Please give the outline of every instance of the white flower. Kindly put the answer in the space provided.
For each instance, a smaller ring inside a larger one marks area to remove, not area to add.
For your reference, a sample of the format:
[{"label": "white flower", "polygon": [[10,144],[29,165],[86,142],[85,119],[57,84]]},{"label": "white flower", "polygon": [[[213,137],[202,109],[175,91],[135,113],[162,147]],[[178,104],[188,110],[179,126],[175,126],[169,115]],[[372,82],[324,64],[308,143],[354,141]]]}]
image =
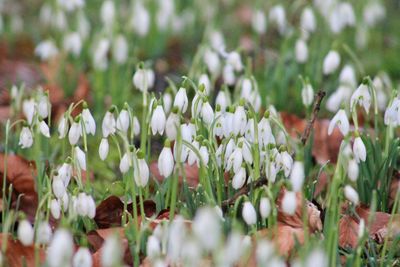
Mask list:
[{"label": "white flower", "polygon": [[186,89],[181,87],[176,94],[173,105],[174,107],[178,107],[181,112],[184,113],[186,112],[188,105],[188,98],[186,93]]},{"label": "white flower", "polygon": [[166,114],[170,114],[169,113],[172,107],[172,95],[168,92],[167,92],[163,94],[163,107]]},{"label": "white flower", "polygon": [[231,65],[227,64],[226,64],[223,69],[223,79],[225,84],[229,85],[233,85],[235,82],[236,77],[235,76],[234,69]]},{"label": "white flower", "polygon": [[53,238],[47,250],[47,255],[52,255],[49,257],[47,257],[47,262],[48,266],[53,267],[66,266],[70,265],[71,260],[73,253],[73,240],[71,234],[67,230],[63,229],[58,229],[53,236]]},{"label": "white flower", "polygon": [[103,137],[106,138],[110,135],[115,134],[116,130],[116,122],[113,113],[112,113],[109,111],[107,111],[103,119],[102,124],[102,129]]},{"label": "white flower", "polygon": [[210,126],[214,118],[214,112],[209,102],[204,102],[202,106],[201,112],[201,116],[204,122],[209,126]]},{"label": "white flower", "polygon": [[282,208],[283,212],[289,215],[294,215],[296,210],[297,203],[296,196],[296,192],[286,191],[283,198],[282,203]]},{"label": "white flower", "polygon": [[254,207],[251,202],[247,201],[243,204],[242,215],[242,216],[247,225],[252,225],[256,223],[257,221],[257,216],[256,211]]},{"label": "white flower", "polygon": [[39,57],[42,61],[45,61],[54,57],[58,54],[58,49],[52,40],[46,40],[41,42],[36,46],[35,51],[35,55]]},{"label": "white flower", "polygon": [[48,138],[50,138],[50,131],[48,126],[45,121],[42,120],[39,124],[39,129],[42,134],[43,135]]},{"label": "white flower", "polygon": [[324,59],[323,64],[323,74],[327,75],[331,74],[336,71],[340,64],[340,56],[338,52],[334,50],[331,50],[326,56]]},{"label": "white flower", "polygon": [[[205,165],[203,166],[207,166],[209,161],[209,154],[206,146],[201,146],[199,150],[199,152],[201,157],[202,163]],[[198,166],[200,166],[200,163],[198,159],[197,164],[198,162]]]},{"label": "white flower", "polygon": [[209,49],[207,49],[204,53],[204,63],[206,64],[209,71],[213,77],[215,77],[219,74],[221,65],[220,60],[217,53],[216,53]]},{"label": "white flower", "polygon": [[129,152],[125,153],[121,159],[119,166],[119,168],[121,172],[122,173],[126,173],[129,169],[131,165],[130,159],[129,157],[129,153],[127,153]]},{"label": "white flower", "polygon": [[87,134],[90,134],[95,135],[96,129],[96,124],[94,119],[89,109],[85,108],[84,108],[82,112],[82,116],[83,122],[85,126],[85,130]]},{"label": "white flower", "polygon": [[246,78],[242,80],[241,93],[241,97],[247,100],[248,101],[250,101],[252,89],[252,83],[250,79]]},{"label": "white flower", "polygon": [[230,101],[229,100],[228,96],[227,96],[225,91],[221,90],[218,94],[216,98],[216,102],[215,104],[220,106],[221,107],[221,111],[224,112],[229,104]]},{"label": "white flower", "polygon": [[131,19],[131,23],[130,21],[131,26],[138,35],[142,37],[147,35],[149,31],[150,27],[151,20],[149,12],[145,7],[142,2],[143,1],[135,1],[133,13]]},{"label": "white flower", "polygon": [[241,188],[242,188],[245,183],[246,179],[246,171],[244,167],[240,167],[238,171],[237,171],[232,179],[232,187],[237,190]]},{"label": "white flower", "polygon": [[354,92],[350,100],[350,110],[352,111],[355,106],[358,105],[362,106],[367,114],[369,113],[369,111],[371,103],[371,96],[368,89],[368,86],[364,84],[361,84]]},{"label": "white flower", "polygon": [[174,167],[174,160],[172,152],[168,144],[166,147],[165,145],[161,152],[158,159],[158,167],[160,174],[166,178],[170,176],[172,174]]},{"label": "white flower", "polygon": [[95,44],[95,48],[93,50],[93,65],[95,69],[100,70],[105,70],[108,66],[108,57],[107,57],[110,46],[110,42],[107,38],[102,38]]},{"label": "white flower", "polygon": [[20,134],[19,143],[23,149],[31,147],[33,143],[33,138],[32,133],[28,127],[23,127]]},{"label": "white flower", "polygon": [[86,157],[84,152],[77,146],[75,148],[75,152],[78,165],[82,170],[86,170]]},{"label": "white flower", "polygon": [[33,117],[35,113],[36,105],[35,101],[32,99],[28,99],[30,100],[24,100],[22,107],[23,111],[24,114],[26,118],[29,125],[32,124]]},{"label": "white flower", "polygon": [[73,267],[91,267],[93,263],[92,256],[88,248],[82,247],[80,247],[73,257],[72,264]]},{"label": "white flower", "polygon": [[28,246],[33,244],[34,232],[33,228],[31,224],[28,220],[23,220],[19,222],[18,231],[17,233],[19,241],[25,246]]},{"label": "white flower", "polygon": [[305,176],[304,171],[304,167],[303,162],[297,161],[295,161],[293,165],[292,170],[290,175],[290,179],[292,187],[293,192],[297,192],[301,191],[304,181]]},{"label": "white flower", "polygon": [[356,160],[354,159],[350,159],[348,163],[348,170],[347,168],[348,177],[349,177],[351,181],[355,182],[357,180],[359,173],[359,167]]},{"label": "white flower", "polygon": [[307,256],[304,267],[312,267],[316,266],[321,267],[328,267],[328,259],[323,249],[319,248],[316,248],[311,251],[311,253]]},{"label": "white flower", "polygon": [[41,95],[37,105],[37,111],[40,117],[43,119],[48,117],[50,107],[47,95]]},{"label": "white flower", "polygon": [[59,122],[58,127],[59,139],[61,139],[65,138],[68,132],[68,121],[65,117],[65,115],[63,115]]},{"label": "white flower", "polygon": [[328,135],[331,135],[335,126],[339,126],[338,127],[341,133],[345,136],[348,134],[350,125],[345,111],[342,109],[340,109],[332,119],[328,127]]},{"label": "white flower", "polygon": [[236,107],[233,118],[233,133],[236,135],[241,134],[239,135],[243,135],[246,129],[247,123],[247,118],[245,110],[243,106],[241,105],[240,105]]},{"label": "white flower", "polygon": [[107,157],[109,150],[109,146],[108,139],[106,138],[102,138],[99,148],[99,153],[100,159],[104,161]]},{"label": "white flower", "polygon": [[397,127],[400,123],[400,100],[396,97],[388,108],[386,109],[384,117],[384,121],[385,125],[390,125],[394,127]]},{"label": "white flower", "polygon": [[166,121],[166,116],[163,109],[162,105],[157,105],[156,109],[153,112],[152,118],[151,119],[151,123],[150,123],[153,135],[155,135],[158,133],[161,135],[163,135],[165,127]]},{"label": "white flower", "polygon": [[70,53],[76,57],[77,57],[80,55],[82,47],[82,42],[80,34],[77,32],[70,32],[72,33],[67,33],[64,37],[63,43],[63,47],[66,52]]},{"label": "white flower", "polygon": [[299,63],[306,63],[308,59],[308,48],[306,42],[302,39],[298,39],[296,42],[295,47],[295,51],[296,61]]},{"label": "white flower", "polygon": [[209,94],[211,90],[211,83],[209,78],[207,74],[203,74],[201,75],[200,75],[198,83],[200,87],[201,84],[202,86],[203,84],[206,95],[210,95]]},{"label": "white flower", "polygon": [[340,83],[352,87],[350,88],[355,88],[356,86],[356,76],[354,68],[350,65],[348,64],[344,66],[340,73],[339,79]]},{"label": "white flower", "polygon": [[39,223],[39,226],[38,226],[36,235],[37,241],[40,244],[48,244],[50,241],[52,235],[52,231],[50,226],[48,222],[44,221],[43,221]]},{"label": "white flower", "polygon": [[143,158],[139,158],[138,161],[138,168],[135,169],[135,174],[134,178],[137,185],[141,187],[143,187],[147,185],[149,178],[149,170],[148,166],[146,162]]},{"label": "white flower", "polygon": [[69,131],[68,138],[71,145],[75,145],[78,143],[79,139],[82,134],[82,130],[80,122],[73,122]]},{"label": "white flower", "polygon": [[57,177],[54,177],[52,184],[52,187],[54,195],[58,198],[60,198],[65,194],[66,190],[64,183],[61,178]]},{"label": "white flower", "polygon": [[122,132],[126,133],[127,132],[130,125],[129,113],[126,109],[122,109],[118,116],[116,124],[116,128]]},{"label": "white flower", "polygon": [[357,192],[354,188],[349,185],[346,185],[344,188],[344,192],[346,199],[353,203],[355,206],[358,205],[359,201],[359,197]]},{"label": "white flower", "polygon": [[[196,153],[191,149],[190,149],[188,153],[188,163],[189,165],[193,165],[194,163],[199,161],[199,160]],[[199,142],[195,140],[192,142],[192,146],[197,150],[200,148],[199,143]]]},{"label": "white flower", "polygon": [[301,15],[300,22],[300,28],[310,33],[315,31],[316,27],[316,22],[314,14],[311,8],[309,7],[305,7]]},{"label": "white flower", "polygon": [[115,7],[114,2],[110,0],[107,0],[103,2],[100,10],[100,16],[101,20],[105,27],[110,28],[114,20],[115,14]]},{"label": "white flower", "polygon": [[302,100],[303,104],[307,107],[311,105],[313,101],[314,97],[314,92],[312,87],[311,84],[307,83],[302,89],[301,96],[302,96]]},{"label": "white flower", "polygon": [[234,51],[232,52],[231,52],[227,55],[227,59],[226,60],[228,64],[232,66],[234,70],[239,72],[240,71],[243,69],[243,66],[240,55],[238,52]]},{"label": "white flower", "polygon": [[173,110],[169,115],[166,122],[166,128],[165,126],[166,135],[169,140],[175,140],[177,135],[177,130],[179,126],[180,122],[180,119],[178,114],[173,112],[175,111]]},{"label": "white flower", "polygon": [[266,31],[266,18],[264,12],[258,9],[253,12],[252,21],[252,27],[255,32],[261,35],[262,33],[263,35]]},{"label": "white flower", "polygon": [[210,251],[216,248],[220,242],[221,230],[220,218],[214,208],[208,207],[203,207],[198,209],[194,218],[192,226],[193,232],[200,242],[203,248]]},{"label": "white flower", "polygon": [[52,199],[50,203],[50,209],[51,215],[52,215],[54,219],[58,219],[60,218],[60,214],[61,210],[60,204],[56,199]]},{"label": "white flower", "polygon": [[126,38],[121,34],[119,34],[115,39],[113,45],[113,54],[112,54],[114,59],[117,64],[123,64],[127,61],[128,57],[129,48],[128,45]]},{"label": "white flower", "polygon": [[263,117],[258,124],[258,131],[259,139],[259,143],[261,147],[266,146],[269,144],[275,144],[275,138],[272,132],[272,130],[270,126],[269,119]]},{"label": "white flower", "polygon": [[363,161],[363,163],[366,159],[366,148],[361,138],[360,137],[356,137],[354,141],[353,148],[353,153],[357,163],[358,163],[361,161]]},{"label": "white flower", "polygon": [[270,214],[271,210],[271,204],[268,198],[264,197],[263,196],[260,200],[260,206],[259,208],[260,214],[263,219],[267,218]]},{"label": "white flower", "polygon": [[145,69],[141,68],[139,68],[135,73],[133,77],[133,83],[136,88],[143,92],[148,90],[147,89],[150,87],[149,84],[147,72]]},{"label": "white flower", "polygon": [[360,240],[363,236],[365,232],[365,223],[364,219],[361,218],[360,221],[358,231],[358,237]]},{"label": "white flower", "polygon": [[102,248],[101,259],[101,266],[106,267],[120,266],[121,264],[120,263],[123,255],[121,245],[117,235],[113,234],[108,236],[105,241]]},{"label": "white flower", "polygon": [[63,163],[59,169],[58,167],[57,173],[58,171],[58,175],[57,177],[61,179],[63,182],[65,187],[67,187],[69,183],[70,179],[72,175],[72,167],[71,165],[67,163]]},{"label": "white flower", "polygon": [[159,239],[153,234],[154,235],[149,236],[147,240],[147,241],[146,249],[147,255],[151,260],[154,259],[160,255],[161,251],[161,245]]},{"label": "white flower", "polygon": [[269,14],[269,18],[271,22],[278,26],[278,30],[281,35],[285,34],[286,30],[286,17],[285,10],[283,6],[279,4],[280,5],[276,5],[271,8]]}]

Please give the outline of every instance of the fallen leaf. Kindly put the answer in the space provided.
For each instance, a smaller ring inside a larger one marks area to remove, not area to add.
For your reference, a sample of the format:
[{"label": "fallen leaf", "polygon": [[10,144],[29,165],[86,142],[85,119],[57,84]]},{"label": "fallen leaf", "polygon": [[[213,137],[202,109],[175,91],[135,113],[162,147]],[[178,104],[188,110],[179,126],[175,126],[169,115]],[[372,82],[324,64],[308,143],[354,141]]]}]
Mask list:
[{"label": "fallen leaf", "polygon": [[[5,255],[2,256],[5,261],[5,266],[14,267],[18,267],[22,266],[33,267],[35,266],[35,250],[33,245],[27,246],[22,245],[18,240],[13,240],[11,236],[7,234],[7,235],[0,233],[0,246],[2,246],[3,238],[5,238],[7,245],[7,249]],[[45,257],[45,253],[44,249],[39,248],[39,259],[40,263],[44,263]]]},{"label": "fallen leaf", "polygon": [[[197,187],[198,183],[199,183],[198,178],[198,168],[196,164],[192,165],[185,163],[184,165],[186,177],[186,179],[188,186],[193,188]],[[150,165],[150,171],[153,176],[160,182],[162,182],[166,179],[161,175],[160,175],[157,162],[152,162]],[[183,179],[180,175],[179,180],[179,184],[182,184]]]},{"label": "fallen leaf", "polygon": [[339,221],[339,245],[342,247],[350,247],[354,248],[357,246],[358,238],[358,231],[359,225],[351,216],[347,215],[344,215]]}]

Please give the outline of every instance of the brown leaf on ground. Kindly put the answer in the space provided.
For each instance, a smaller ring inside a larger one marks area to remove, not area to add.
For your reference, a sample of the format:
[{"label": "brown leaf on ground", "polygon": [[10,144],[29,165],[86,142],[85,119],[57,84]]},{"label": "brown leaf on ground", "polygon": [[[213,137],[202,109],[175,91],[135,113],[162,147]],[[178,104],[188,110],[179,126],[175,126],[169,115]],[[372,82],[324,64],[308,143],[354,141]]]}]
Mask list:
[{"label": "brown leaf on ground", "polygon": [[4,154],[0,154],[0,174],[2,178],[6,169],[7,171],[6,180],[8,185],[12,184],[13,188],[12,201],[12,208],[16,208],[17,200],[18,196],[20,199],[19,211],[20,210],[24,211],[30,220],[34,219],[35,214],[38,201],[37,198],[37,194],[35,190],[35,181],[34,177],[36,174],[36,169],[34,163],[26,160],[19,156],[15,155],[9,155],[7,158]]},{"label": "brown leaf on ground", "polygon": [[359,225],[351,216],[347,215],[344,215],[339,221],[339,245],[342,247],[351,247],[353,248],[357,246],[358,238],[358,231]]},{"label": "brown leaf on ground", "polygon": [[[3,258],[5,261],[5,266],[14,267],[18,267],[22,266],[33,267],[35,266],[35,251],[33,245],[29,246],[25,246],[21,244],[18,240],[13,240],[10,235],[5,236],[3,233],[0,233],[0,246],[2,246],[3,238],[5,238],[7,242],[7,250]],[[45,252],[43,249],[39,249],[39,259],[40,263],[44,263],[45,257]]]},{"label": "brown leaf on ground", "polygon": [[[115,226],[121,226],[121,219],[123,215],[124,207],[124,202],[119,198],[115,196],[110,196],[99,204],[96,209],[96,215],[94,219],[97,224],[99,228],[107,228]],[[145,200],[143,204],[144,206],[144,212],[146,217],[152,217],[156,212],[156,205],[154,201],[150,200]],[[133,214],[133,205],[134,204],[130,203],[126,206],[129,213]],[[140,215],[139,199],[137,199],[137,204],[138,202],[137,209],[138,215]]]},{"label": "brown leaf on ground", "polygon": [[[193,188],[197,187],[199,181],[198,180],[198,168],[196,164],[192,165],[192,166],[186,163],[184,165],[186,175],[186,179],[188,186]],[[152,162],[150,165],[150,173],[160,182],[162,182],[166,179],[161,175],[160,175],[157,162]],[[179,180],[179,184],[182,184],[183,179],[180,175]]]},{"label": "brown leaf on ground", "polygon": [[[328,135],[329,120],[325,119],[317,119],[314,124],[314,140],[313,144],[312,153],[318,163],[322,164],[329,160],[329,161],[334,163],[337,161],[337,157],[341,142],[343,138],[339,130],[335,128],[332,134]],[[303,132],[306,127],[307,123],[305,119],[300,118],[295,115],[284,112],[280,113],[283,124],[288,131],[291,136],[296,138]]]}]

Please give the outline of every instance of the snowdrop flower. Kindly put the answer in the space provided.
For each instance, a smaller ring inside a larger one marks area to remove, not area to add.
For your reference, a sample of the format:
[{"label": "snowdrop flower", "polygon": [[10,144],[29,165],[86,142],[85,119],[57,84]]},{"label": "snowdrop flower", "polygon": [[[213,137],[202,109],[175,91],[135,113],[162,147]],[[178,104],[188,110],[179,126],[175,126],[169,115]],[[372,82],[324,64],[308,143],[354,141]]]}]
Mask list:
[{"label": "snowdrop flower", "polygon": [[296,61],[301,64],[304,63],[306,63],[308,59],[308,48],[306,42],[302,39],[298,39],[295,44],[295,51]]},{"label": "snowdrop flower", "polygon": [[252,225],[256,224],[257,220],[257,216],[256,211],[254,207],[251,202],[247,201],[246,201],[243,206],[242,212],[242,216],[247,225]]},{"label": "snowdrop flower", "polygon": [[293,165],[292,170],[290,175],[290,179],[292,187],[293,192],[297,192],[301,191],[304,181],[305,176],[304,171],[304,167],[303,162],[297,161],[295,161]]},{"label": "snowdrop flower", "polygon": [[68,132],[68,121],[65,116],[66,115],[63,115],[59,122],[58,127],[59,139],[61,139],[65,138]]},{"label": "snowdrop flower", "polygon": [[209,126],[210,126],[214,118],[214,112],[209,102],[204,102],[202,106],[201,112],[201,116],[204,122]]},{"label": "snowdrop flower", "polygon": [[82,134],[82,130],[80,122],[78,117],[77,121],[73,122],[69,131],[68,138],[71,145],[75,145],[78,143],[79,139]]},{"label": "snowdrop flower", "polygon": [[149,236],[147,240],[147,241],[146,249],[147,255],[150,259],[155,259],[160,255],[161,251],[161,245],[159,240],[154,234],[150,236]]},{"label": "snowdrop flower", "polygon": [[45,40],[45,41],[40,42],[35,49],[35,55],[39,57],[42,61],[45,61],[57,56],[58,52],[58,48],[56,46],[53,41],[49,40]]},{"label": "snowdrop flower", "polygon": [[51,255],[51,257],[47,257],[47,262],[48,266],[52,267],[67,266],[69,265],[73,254],[73,240],[71,234],[67,230],[63,229],[58,229],[53,236],[53,238],[47,250],[47,255]]},{"label": "snowdrop flower", "polygon": [[177,135],[177,130],[179,126],[180,122],[180,118],[178,114],[177,115],[177,110],[175,110],[173,109],[171,113],[169,115],[167,119],[166,124],[165,130],[166,132],[167,138],[171,140],[175,140]]},{"label": "snowdrop flower", "polygon": [[237,134],[243,135],[245,131],[247,124],[247,118],[245,110],[243,105],[240,105],[236,107],[233,118],[233,131],[234,135],[239,135]]},{"label": "snowdrop flower", "polygon": [[270,9],[269,16],[270,21],[278,26],[278,30],[281,35],[282,35],[285,33],[286,29],[286,17],[285,10],[282,5],[275,5]]},{"label": "snowdrop flower", "polygon": [[221,234],[221,230],[220,218],[214,208],[208,207],[203,207],[198,209],[195,216],[192,226],[193,232],[200,242],[203,248],[209,251],[215,249],[218,245],[220,241]]},{"label": "snowdrop flower", "polygon": [[183,113],[185,113],[187,109],[188,105],[188,98],[186,93],[186,89],[182,87],[178,90],[178,91],[175,97],[173,106],[176,107],[178,107],[180,112]]},{"label": "snowdrop flower", "polygon": [[218,94],[216,98],[216,106],[219,105],[221,109],[221,111],[225,111],[227,107],[230,103],[228,102],[230,102],[227,95],[225,91],[221,90]]},{"label": "snowdrop flower", "polygon": [[364,84],[361,84],[354,92],[350,100],[350,109],[352,112],[354,108],[357,104],[358,105],[362,106],[367,114],[369,113],[369,111],[371,103],[371,96],[369,92],[368,86]]},{"label": "snowdrop flower", "polygon": [[248,78],[246,78],[242,80],[241,93],[241,97],[247,100],[248,101],[250,101],[252,89],[252,83],[250,79]]},{"label": "snowdrop flower", "polygon": [[59,6],[68,11],[72,11],[79,8],[83,7],[85,2],[84,0],[58,0]]},{"label": "snowdrop flower", "polygon": [[348,167],[347,171],[348,177],[349,177],[351,181],[355,182],[357,180],[359,173],[359,167],[356,160],[354,159],[350,159],[348,163]]},{"label": "snowdrop flower", "polygon": [[346,185],[344,188],[344,192],[346,199],[353,203],[356,207],[358,205],[359,201],[359,197],[357,192],[354,188],[349,185]]},{"label": "snowdrop flower", "polygon": [[23,111],[23,112],[26,118],[29,125],[33,124],[32,123],[34,114],[35,114],[36,104],[33,98],[28,100],[24,100],[22,107]]},{"label": "snowdrop flower", "polygon": [[[205,165],[203,166],[207,166],[209,161],[209,155],[206,145],[205,147],[204,145],[200,147],[199,152],[201,157],[202,163]],[[200,163],[198,158],[197,163],[198,167],[200,167]]]},{"label": "snowdrop flower", "polygon": [[307,83],[306,83],[304,87],[302,88],[301,97],[302,95],[302,100],[303,104],[307,107],[311,105],[313,101],[314,97],[314,92],[312,87],[311,84]]},{"label": "snowdrop flower", "polygon": [[80,55],[82,47],[82,42],[80,34],[77,32],[73,32],[66,34],[64,37],[63,43],[63,47],[66,52],[70,53],[76,57],[77,57]]},{"label": "snowdrop flower", "polygon": [[31,130],[27,127],[26,126],[22,128],[20,135],[19,142],[19,146],[20,144],[22,149],[23,149],[31,147],[33,143],[33,138]]},{"label": "snowdrop flower", "polygon": [[128,109],[122,109],[121,112],[120,112],[116,122],[116,128],[120,131],[124,133],[127,133],[128,129],[130,125],[129,112],[126,110]]},{"label": "snowdrop flower", "polygon": [[204,62],[206,65],[209,71],[212,75],[214,77],[218,76],[218,75],[220,71],[220,67],[221,65],[220,60],[217,54],[216,53],[209,49],[207,49],[204,53]]},{"label": "snowdrop flower", "polygon": [[62,179],[55,176],[52,183],[52,187],[54,195],[58,198],[60,198],[65,194],[66,190],[66,188]]},{"label": "snowdrop flower", "polygon": [[264,116],[260,121],[258,124],[259,139],[259,143],[261,146],[268,146],[268,144],[275,144],[275,138],[272,132],[272,130],[270,126],[269,119]]},{"label": "snowdrop flower", "polygon": [[385,125],[390,125],[394,127],[397,127],[400,123],[400,111],[399,113],[400,107],[400,100],[396,97],[391,104],[386,110],[384,116],[384,121]]},{"label": "snowdrop flower", "polygon": [[289,215],[294,215],[296,210],[297,203],[296,196],[296,192],[286,191],[283,197],[282,204],[282,208],[283,212]]},{"label": "snowdrop flower", "polygon": [[223,77],[224,83],[230,86],[234,84],[235,82],[236,77],[235,76],[234,70],[232,66],[228,64],[226,64],[223,69]]},{"label": "snowdrop flower", "polygon": [[56,199],[52,199],[50,203],[50,209],[51,215],[52,215],[55,220],[56,218],[56,220],[60,218],[61,209],[60,204]]},{"label": "snowdrop flower", "polygon": [[100,17],[102,22],[106,28],[111,28],[112,25],[114,20],[115,14],[115,7],[114,2],[110,0],[107,0],[103,2],[100,10]]},{"label": "snowdrop flower", "polygon": [[310,33],[315,31],[316,27],[316,23],[315,16],[311,8],[309,7],[307,7],[303,9],[300,20],[300,28]]},{"label": "snowdrop flower", "polygon": [[119,170],[120,168],[121,173],[126,173],[129,169],[131,165],[130,158],[129,159],[129,154],[130,153],[126,152],[121,159],[119,166]]},{"label": "snowdrop flower", "polygon": [[76,158],[78,163],[78,165],[82,170],[86,171],[86,158],[85,153],[78,147],[80,146],[76,146],[75,149]]},{"label": "snowdrop flower", "polygon": [[40,117],[43,119],[47,118],[49,113],[50,107],[50,106],[47,94],[41,95],[38,101],[37,107],[37,111]]},{"label": "snowdrop flower", "polygon": [[332,119],[328,127],[328,135],[331,135],[335,126],[337,126],[344,137],[345,136],[348,134],[349,130],[349,122],[346,113],[343,109],[340,109]]},{"label": "snowdrop flower", "polygon": [[134,5],[134,8],[133,13],[131,19],[131,25],[134,30],[138,35],[142,37],[147,35],[149,31],[150,27],[150,16],[149,12],[145,7],[142,2],[143,1],[136,1]]},{"label": "snowdrop flower", "polygon": [[[194,163],[199,161],[199,160],[196,153],[191,149],[190,149],[188,153],[188,163],[189,165],[193,165]],[[195,139],[192,143],[192,146],[197,150],[199,150],[200,146],[198,141],[196,140]]]},{"label": "snowdrop flower", "polygon": [[361,218],[360,221],[358,231],[358,237],[360,240],[363,236],[365,232],[365,223],[364,219]]},{"label": "snowdrop flower", "polygon": [[385,8],[381,3],[374,1],[369,1],[365,6],[363,12],[363,19],[366,24],[371,27],[375,25],[381,20],[385,19],[386,12]]},{"label": "snowdrop flower", "polygon": [[309,255],[307,256],[304,267],[312,267],[317,266],[324,267],[328,267],[328,260],[327,256],[324,251],[320,248],[315,248],[317,249],[313,249]]},{"label": "snowdrop flower", "polygon": [[50,226],[48,222],[44,221],[43,221],[39,223],[39,226],[38,226],[36,235],[37,241],[40,244],[47,244],[50,242],[52,234],[52,231]]},{"label": "snowdrop flower", "polygon": [[239,146],[236,147],[233,152],[229,157],[228,159],[227,170],[231,170],[235,173],[239,171],[242,165],[243,160],[243,156],[242,151],[243,143],[240,143]]},{"label": "snowdrop flower", "polygon": [[209,94],[211,90],[211,82],[207,74],[203,74],[201,75],[200,75],[198,83],[199,86],[202,85],[204,86],[205,94],[208,95],[209,95]]},{"label": "snowdrop flower", "polygon": [[138,166],[135,170],[135,176],[134,176],[136,184],[141,187],[145,187],[147,185],[149,178],[149,169],[147,164],[144,158],[144,154],[142,155],[141,156],[139,152],[138,159]]},{"label": "snowdrop flower", "polygon": [[271,204],[268,198],[264,197],[263,196],[260,200],[260,205],[259,209],[261,217],[264,219],[265,219],[270,215],[271,209]]},{"label": "snowdrop flower", "polygon": [[174,168],[174,160],[171,148],[170,147],[170,143],[167,139],[164,146],[164,147],[161,152],[158,159],[158,167],[160,175],[164,176],[165,178],[169,177],[172,173]]},{"label": "snowdrop flower", "polygon": [[39,124],[39,129],[42,134],[43,135],[48,138],[50,138],[50,131],[48,126],[45,121],[41,120]]},{"label": "snowdrop flower", "polygon": [[104,161],[107,157],[109,150],[109,146],[108,139],[106,138],[102,138],[101,142],[99,146],[99,155],[101,160]]},{"label": "snowdrop flower", "polygon": [[112,54],[114,59],[117,64],[125,64],[128,58],[128,49],[129,49],[127,41],[125,37],[121,34],[119,34],[115,39],[113,45],[113,52]]},{"label": "snowdrop flower", "polygon": [[168,92],[168,91],[163,94],[163,107],[166,114],[170,114],[169,113],[172,107],[172,97],[171,93]]},{"label": "snowdrop flower", "polygon": [[246,171],[244,167],[240,167],[238,171],[237,171],[232,179],[232,187],[237,190],[243,187],[246,181]]},{"label": "snowdrop flower", "polygon": [[331,50],[326,56],[324,59],[323,64],[323,74],[326,75],[332,74],[332,73],[336,71],[340,64],[340,56],[338,52],[334,50]]},{"label": "snowdrop flower", "polygon": [[366,158],[366,149],[364,144],[361,138],[360,137],[356,137],[354,141],[353,148],[353,152],[355,159],[357,163],[361,163],[359,162],[361,161],[365,162]]},{"label": "snowdrop flower", "polygon": [[203,103],[203,96],[202,98],[203,93],[199,91],[201,90],[199,89],[198,93],[197,91],[192,101],[191,108],[191,113],[193,118],[195,118],[199,117],[200,114],[202,109]]},{"label": "snowdrop flower", "polygon": [[150,123],[153,135],[155,135],[158,133],[161,135],[163,135],[165,127],[166,121],[166,116],[163,109],[162,105],[157,105],[157,106],[153,112],[152,118],[151,119],[151,123]]},{"label": "snowdrop flower", "polygon": [[80,247],[73,257],[72,263],[73,267],[91,267],[93,263],[92,256],[88,248],[84,247]]},{"label": "snowdrop flower", "polygon": [[84,108],[82,112],[82,117],[85,128],[85,132],[88,134],[92,134],[94,137],[96,130],[96,124],[94,119],[89,109],[88,108]]},{"label": "snowdrop flower", "polygon": [[252,22],[251,20],[253,30],[258,34],[264,34],[266,31],[267,26],[266,21],[266,17],[264,12],[258,9],[254,11],[253,10]]},{"label": "snowdrop flower", "polygon": [[102,129],[103,137],[106,138],[110,135],[111,135],[115,134],[116,130],[116,122],[113,114],[113,110],[109,110],[111,111],[107,111],[103,119],[102,124]]},{"label": "snowdrop flower", "polygon": [[27,220],[23,220],[19,222],[18,230],[17,233],[19,241],[25,246],[28,246],[33,244],[34,232],[33,228],[29,221]]},{"label": "snowdrop flower", "polygon": [[231,52],[227,55],[227,59],[226,60],[228,64],[232,66],[235,71],[239,72],[243,70],[243,66],[240,55],[238,52],[234,51],[232,52]]},{"label": "snowdrop flower", "polygon": [[356,76],[354,68],[350,65],[348,64],[344,66],[340,73],[339,78],[340,83],[352,87],[350,88],[355,88],[356,86]]},{"label": "snowdrop flower", "polygon": [[110,42],[107,38],[102,38],[96,43],[94,48],[93,51],[93,66],[97,69],[102,71],[105,70],[108,66],[108,59],[107,55],[110,47]]},{"label": "snowdrop flower", "polygon": [[123,256],[123,252],[121,246],[121,244],[117,235],[109,235],[106,239],[104,243],[102,248],[101,261],[101,266],[105,267],[120,266],[121,261]]}]

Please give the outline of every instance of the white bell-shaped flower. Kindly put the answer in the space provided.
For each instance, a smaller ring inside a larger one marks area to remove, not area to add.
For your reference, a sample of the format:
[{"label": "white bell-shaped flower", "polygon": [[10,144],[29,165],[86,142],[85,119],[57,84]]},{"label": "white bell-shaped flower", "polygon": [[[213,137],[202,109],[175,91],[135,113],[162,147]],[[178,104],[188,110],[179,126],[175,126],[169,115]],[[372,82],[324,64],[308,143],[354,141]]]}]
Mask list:
[{"label": "white bell-shaped flower", "polygon": [[153,112],[150,125],[151,125],[151,127],[153,135],[155,135],[158,133],[161,135],[163,135],[166,123],[166,116],[163,109],[162,105],[157,105],[157,106]]},{"label": "white bell-shaped flower", "polygon": [[257,220],[257,214],[255,209],[251,202],[247,201],[243,204],[242,215],[242,216],[247,225],[252,225],[256,224]]},{"label": "white bell-shaped flower", "polygon": [[365,162],[367,154],[366,153],[366,148],[361,138],[360,137],[356,137],[354,141],[353,148],[353,153],[355,158],[358,164],[361,161]]},{"label": "white bell-shaped flower", "polygon": [[337,126],[342,134],[345,136],[348,134],[350,125],[349,126],[349,122],[345,111],[346,110],[340,109],[332,119],[329,124],[328,129],[328,135],[331,135],[335,126]]},{"label": "white bell-shaped flower", "polygon": [[19,140],[19,144],[23,149],[31,147],[33,143],[33,138],[31,130],[27,127],[23,127],[21,131]]},{"label": "white bell-shaped flower", "polygon": [[338,52],[334,50],[331,50],[326,56],[324,59],[323,64],[323,74],[327,75],[331,74],[336,71],[336,70],[339,66],[341,61],[340,56]]},{"label": "white bell-shaped flower", "polygon": [[109,150],[109,146],[108,139],[106,138],[102,138],[102,139],[99,146],[99,153],[100,159],[104,161],[107,158]]}]

